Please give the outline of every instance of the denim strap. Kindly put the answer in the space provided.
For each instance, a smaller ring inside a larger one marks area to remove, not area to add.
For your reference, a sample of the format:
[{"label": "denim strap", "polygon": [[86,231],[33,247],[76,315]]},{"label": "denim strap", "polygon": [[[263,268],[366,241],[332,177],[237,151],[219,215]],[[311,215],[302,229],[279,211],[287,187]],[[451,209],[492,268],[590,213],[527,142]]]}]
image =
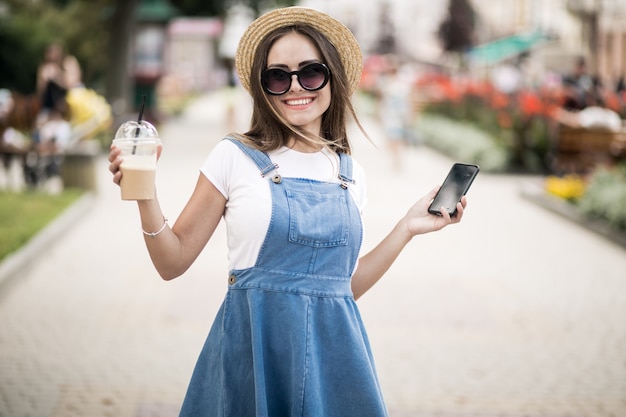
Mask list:
[{"label": "denim strap", "polygon": [[346,188],[345,185],[347,183],[354,183],[354,179],[352,177],[352,167],[353,165],[352,158],[348,155],[344,153],[339,153],[340,163],[340,171],[338,177],[342,183],[342,187]]},{"label": "denim strap", "polygon": [[261,176],[264,177],[269,173],[277,169],[278,165],[272,162],[268,155],[266,153],[249,147],[235,137],[229,135],[224,139],[229,140],[235,144],[250,157],[257,166],[259,168]]}]

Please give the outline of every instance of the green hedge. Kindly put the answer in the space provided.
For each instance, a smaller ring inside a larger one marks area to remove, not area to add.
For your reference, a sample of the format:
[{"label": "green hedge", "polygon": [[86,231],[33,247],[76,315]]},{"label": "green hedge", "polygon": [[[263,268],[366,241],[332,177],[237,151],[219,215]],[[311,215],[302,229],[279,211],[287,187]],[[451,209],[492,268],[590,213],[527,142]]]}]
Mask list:
[{"label": "green hedge", "polygon": [[607,222],[611,227],[626,233],[626,163],[613,168],[598,168],[591,177],[584,194],[575,204],[583,214],[593,219],[599,219]]},{"label": "green hedge", "polygon": [[425,144],[459,161],[478,164],[485,171],[497,172],[507,170],[510,160],[510,155],[507,149],[498,138],[478,128],[474,124],[463,121],[457,121],[448,117],[426,112],[421,115],[415,127],[416,131]]}]

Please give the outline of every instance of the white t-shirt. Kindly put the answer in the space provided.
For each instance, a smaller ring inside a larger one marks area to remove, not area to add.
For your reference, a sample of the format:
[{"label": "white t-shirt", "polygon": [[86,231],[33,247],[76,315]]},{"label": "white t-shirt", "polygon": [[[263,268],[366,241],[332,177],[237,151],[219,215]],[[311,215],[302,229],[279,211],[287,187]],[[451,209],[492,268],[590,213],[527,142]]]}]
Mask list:
[{"label": "white t-shirt", "polygon": [[[268,153],[271,160],[278,165],[278,169],[268,174],[265,178],[261,177],[259,169],[250,157],[229,140],[222,140],[214,148],[201,168],[201,172],[223,195],[227,200],[224,218],[227,228],[229,269],[244,269],[254,266],[269,226],[272,202],[269,182],[271,176],[277,173],[286,178],[304,178],[327,182],[338,183],[339,161],[338,155],[327,149],[313,153],[298,152],[286,147]],[[361,214],[367,201],[365,175],[361,166],[353,160],[353,183],[347,186]]]}]

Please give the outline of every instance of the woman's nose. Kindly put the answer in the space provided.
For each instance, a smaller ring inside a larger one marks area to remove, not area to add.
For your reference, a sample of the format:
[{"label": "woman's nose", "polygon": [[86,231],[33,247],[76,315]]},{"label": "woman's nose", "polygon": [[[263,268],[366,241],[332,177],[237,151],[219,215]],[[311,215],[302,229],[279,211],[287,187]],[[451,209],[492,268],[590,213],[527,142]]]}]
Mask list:
[{"label": "woman's nose", "polygon": [[290,91],[300,91],[303,89],[296,74],[293,74],[291,77]]}]

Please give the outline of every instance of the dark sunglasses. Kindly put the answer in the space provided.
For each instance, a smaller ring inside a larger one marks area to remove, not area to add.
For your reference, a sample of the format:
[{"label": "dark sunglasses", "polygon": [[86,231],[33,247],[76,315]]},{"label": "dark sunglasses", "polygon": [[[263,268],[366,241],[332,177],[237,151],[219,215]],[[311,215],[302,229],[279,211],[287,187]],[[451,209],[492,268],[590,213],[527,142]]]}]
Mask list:
[{"label": "dark sunglasses", "polygon": [[326,85],[330,78],[330,71],[327,66],[321,63],[312,63],[306,65],[299,70],[290,72],[279,68],[269,68],[264,70],[261,75],[261,82],[264,89],[269,95],[281,95],[287,93],[291,87],[292,76],[296,75],[299,83],[306,91],[316,91],[321,89]]}]

